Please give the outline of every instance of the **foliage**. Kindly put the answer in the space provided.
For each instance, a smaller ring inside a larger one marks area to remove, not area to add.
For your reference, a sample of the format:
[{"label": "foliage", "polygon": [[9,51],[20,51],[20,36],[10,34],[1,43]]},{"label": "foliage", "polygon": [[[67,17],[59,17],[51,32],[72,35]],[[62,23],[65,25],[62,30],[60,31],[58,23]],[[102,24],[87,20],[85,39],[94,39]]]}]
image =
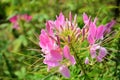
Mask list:
[{"label": "foliage", "polygon": [[[87,65],[87,73],[91,80],[119,80],[120,78],[120,61],[119,63],[120,57],[120,26],[119,28],[120,22],[120,17],[117,15],[120,13],[115,13],[116,8],[119,11],[120,6],[116,6],[116,1],[114,0],[0,0],[0,79],[3,80],[11,80],[15,79],[20,80],[26,79],[24,80],[69,80],[69,79],[63,77],[59,74],[55,72],[47,72],[47,68],[45,64],[43,64],[43,59],[41,50],[39,46],[39,36],[41,29],[45,27],[45,22],[50,19],[51,20],[55,20],[56,15],[58,15],[61,11],[67,17],[68,17],[68,13],[71,11],[73,15],[77,13],[78,19],[77,17],[78,25],[82,27],[84,25],[82,19],[82,14],[85,12],[93,17],[98,17],[100,22],[96,25],[108,23],[111,19],[115,18],[116,20],[116,24],[113,28],[113,32],[107,37],[110,37],[109,40],[106,40],[103,45],[108,48],[109,56],[108,54],[105,60],[105,61],[100,64],[96,64],[95,66]],[[16,30],[12,28],[13,24],[8,20],[13,16],[18,14],[28,14],[32,16],[32,20],[29,22],[21,22],[20,26],[21,30]],[[70,66],[71,74],[70,80],[85,80],[84,78],[85,77],[80,75],[80,71],[76,66]],[[93,67],[90,70],[89,67]]]}]

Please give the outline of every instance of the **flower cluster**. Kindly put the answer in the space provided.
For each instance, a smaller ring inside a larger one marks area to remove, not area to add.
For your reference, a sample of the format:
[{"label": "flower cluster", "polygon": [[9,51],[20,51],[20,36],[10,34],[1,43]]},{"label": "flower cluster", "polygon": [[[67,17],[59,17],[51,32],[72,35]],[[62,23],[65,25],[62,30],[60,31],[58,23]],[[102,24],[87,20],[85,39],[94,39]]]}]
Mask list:
[{"label": "flower cluster", "polygon": [[[83,17],[83,19],[86,26],[88,26],[89,30],[88,29],[88,34],[87,39],[89,43],[90,47],[90,53],[92,58],[96,58],[98,62],[101,62],[104,57],[106,56],[107,52],[106,48],[105,48],[100,45],[102,41],[104,38],[105,34],[109,33],[111,29],[111,28],[115,23],[115,21],[113,20],[105,25],[101,25],[97,27],[96,24],[97,18],[94,19],[94,22],[91,21],[90,17],[88,17],[84,12]],[[88,58],[87,58],[85,63],[88,63]],[[97,49],[99,51],[97,56]]]},{"label": "flower cluster", "polygon": [[19,29],[19,20],[22,20],[27,22],[31,21],[32,17],[33,16],[29,16],[28,14],[25,14],[21,15],[16,15],[10,18],[9,20],[13,25],[14,30],[15,29]]},{"label": "flower cluster", "polygon": [[[68,66],[73,65],[75,65],[77,60],[75,59],[78,59],[74,56],[79,53],[80,55],[79,50],[81,50],[81,44],[84,44],[84,42],[88,42],[89,46],[90,54],[91,58],[97,58],[95,59],[99,62],[101,62],[104,57],[106,56],[107,52],[106,48],[102,47],[100,44],[106,34],[110,32],[112,26],[114,25],[115,21],[113,20],[104,26],[105,25],[101,25],[98,27],[96,27],[96,23],[97,19],[96,17],[93,23],[91,19],[91,18],[86,15],[84,12],[83,17],[83,18],[85,25],[82,29],[79,28],[76,22],[76,20],[77,16],[75,14],[73,21],[72,18],[73,18],[70,12],[69,16],[69,20],[67,17],[66,20],[64,16],[61,12],[55,21],[50,20],[46,22],[46,29],[42,29],[39,38],[40,41],[39,44],[42,49],[42,51],[44,54],[44,58],[43,63],[48,65],[48,71],[53,68],[58,69],[58,70],[62,75],[66,77],[70,77],[70,72],[68,68]],[[85,64],[89,64],[89,58],[87,57],[85,61]],[[99,50],[98,54],[97,56],[97,52]],[[88,47],[88,45],[85,46]],[[83,55],[84,57],[86,56],[84,55]],[[78,53],[76,53],[77,51]]]}]

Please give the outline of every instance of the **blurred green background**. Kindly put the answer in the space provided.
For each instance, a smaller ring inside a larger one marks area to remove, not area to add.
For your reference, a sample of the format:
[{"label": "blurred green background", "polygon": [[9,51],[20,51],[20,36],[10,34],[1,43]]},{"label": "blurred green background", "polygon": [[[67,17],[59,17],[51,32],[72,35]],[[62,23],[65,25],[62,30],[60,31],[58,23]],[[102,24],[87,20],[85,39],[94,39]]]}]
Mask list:
[{"label": "blurred green background", "polygon": [[[45,27],[45,22],[48,20],[55,20],[57,14],[58,16],[61,11],[67,18],[70,11],[71,11],[73,15],[77,14],[77,19],[78,25],[82,28],[84,24],[83,25],[82,15],[85,11],[88,15],[92,16],[92,20],[93,19],[97,16],[99,20],[98,25],[101,24],[105,24],[111,20],[111,19],[115,19],[116,20],[116,24],[113,28],[113,33],[110,35],[112,39],[108,42],[107,41],[105,45],[108,49],[109,54],[107,57],[108,59],[104,62],[103,63],[92,66],[92,68],[92,70],[89,70],[89,67],[91,67],[91,66],[86,66],[88,67],[88,76],[89,74],[91,80],[120,80],[120,15],[120,0],[0,0],[0,80],[85,80],[83,76],[78,76],[78,75],[80,71],[74,66],[70,67],[71,73],[71,78],[67,79],[61,76],[60,74],[52,72],[47,72],[46,65],[43,64],[43,57],[42,57],[39,45],[39,38],[40,30]],[[18,14],[28,14],[32,16],[32,21],[28,22],[23,22],[25,23],[20,26],[23,30],[15,30],[12,28],[13,26],[9,21],[9,19],[13,16]]]}]

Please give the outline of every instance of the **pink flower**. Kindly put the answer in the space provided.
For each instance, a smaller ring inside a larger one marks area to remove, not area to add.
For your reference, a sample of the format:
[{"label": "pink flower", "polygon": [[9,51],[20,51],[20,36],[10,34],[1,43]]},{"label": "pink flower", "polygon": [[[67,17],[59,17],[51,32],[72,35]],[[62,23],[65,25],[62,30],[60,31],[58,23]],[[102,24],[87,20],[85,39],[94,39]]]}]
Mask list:
[{"label": "pink flower", "polygon": [[[60,41],[59,36],[55,36],[54,32],[53,31],[54,22],[52,21],[47,21],[46,26],[46,30],[42,29],[41,32],[40,36],[39,37],[40,41],[39,44],[42,49],[42,52],[46,54],[44,54],[45,59],[43,61],[44,64],[47,64],[48,68],[48,72],[51,68],[58,67],[61,74],[66,77],[70,77],[70,73],[69,69],[68,69],[66,64],[71,63],[73,66],[76,62],[74,56],[70,54],[70,51],[69,46],[65,45],[62,49],[60,46]],[[61,63],[65,60],[66,60],[67,58],[68,62],[64,63]]]},{"label": "pink flower", "polygon": [[10,22],[15,23],[17,22],[18,16],[14,16],[8,20],[10,20]]},{"label": "pink flower", "polygon": [[13,25],[14,30],[15,29],[19,29],[19,20],[22,20],[27,22],[31,21],[32,17],[33,16],[29,16],[28,14],[25,14],[21,15],[16,15],[9,19],[9,20]]},{"label": "pink flower", "polygon": [[[88,35],[87,39],[91,47],[90,49],[90,53],[92,58],[96,58],[98,62],[101,62],[104,57],[106,56],[107,52],[107,51],[103,46],[102,48],[99,44],[98,46],[99,43],[97,44],[96,42],[100,42],[98,41],[103,40],[105,34],[110,32],[111,28],[115,23],[115,21],[113,20],[105,25],[106,26],[102,25],[101,25],[97,27],[96,24],[97,18],[94,19],[94,22],[93,22],[90,20],[89,19],[87,15],[87,14],[84,13],[83,15],[83,19],[86,26],[87,25],[89,29],[88,31]],[[99,50],[98,56],[97,54],[97,50]],[[88,23],[89,21],[89,25]]]},{"label": "pink flower", "polygon": [[27,14],[22,14],[24,15],[20,15],[21,19],[28,22],[32,20],[32,16],[30,16]]},{"label": "pink flower", "polygon": [[8,20],[13,24],[13,27],[14,29],[18,29],[19,28],[19,24],[17,20],[18,20],[18,16],[16,16],[18,15],[14,16]]},{"label": "pink flower", "polygon": [[[65,44],[64,45],[60,43],[64,43],[64,42],[66,38],[68,43],[69,42],[73,39],[71,39],[71,35],[65,33],[65,30],[71,31],[72,34],[73,32],[72,37],[74,36],[77,39],[79,37],[81,30],[80,32],[80,28],[77,28],[76,24],[74,23],[73,25],[71,18],[72,20],[72,16],[70,14],[70,21],[64,19],[66,18],[64,16],[61,12],[55,21],[50,20],[46,22],[46,29],[42,29],[39,38],[40,41],[39,44],[42,49],[42,51],[44,54],[44,58],[43,63],[47,65],[48,67],[48,71],[52,68],[57,67],[55,68],[60,70],[59,71],[62,75],[66,77],[70,77],[70,72],[68,68],[68,66],[73,65],[77,64],[76,63],[76,61],[73,55],[71,55],[69,46]],[[64,36],[61,36],[62,35]]]}]

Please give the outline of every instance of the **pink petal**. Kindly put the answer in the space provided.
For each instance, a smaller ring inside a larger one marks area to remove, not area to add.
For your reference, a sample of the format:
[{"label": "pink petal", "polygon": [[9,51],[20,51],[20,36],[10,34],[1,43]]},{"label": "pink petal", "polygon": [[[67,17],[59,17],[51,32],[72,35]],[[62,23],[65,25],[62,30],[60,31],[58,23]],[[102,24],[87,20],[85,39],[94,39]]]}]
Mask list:
[{"label": "pink petal", "polygon": [[95,41],[94,37],[90,34],[89,34],[87,39],[89,43],[90,44],[94,44],[95,42]]},{"label": "pink petal", "polygon": [[109,33],[110,32],[112,27],[116,22],[117,21],[113,20],[112,21],[106,24],[105,27],[105,33]]},{"label": "pink petal", "polygon": [[102,25],[100,25],[97,29],[96,34],[96,38],[97,40],[102,38],[103,37],[104,29],[105,27]]},{"label": "pink petal", "polygon": [[46,44],[45,40],[46,36],[46,33],[44,29],[43,30],[42,28],[41,33],[39,37],[40,41],[39,44],[41,48],[45,48],[47,44]]},{"label": "pink petal", "polygon": [[76,60],[75,60],[74,56],[71,55],[69,59],[74,66],[76,64]]},{"label": "pink petal", "polygon": [[15,29],[19,29],[20,28],[18,23],[16,22],[17,23],[13,23],[13,28]]},{"label": "pink petal", "polygon": [[70,51],[68,46],[66,46],[68,45],[64,46],[64,51],[63,49],[64,57],[69,58],[70,56]]},{"label": "pink petal", "polygon": [[90,49],[90,53],[92,58],[95,58],[96,56],[96,50],[94,50]]},{"label": "pink petal", "polygon": [[95,42],[95,38],[97,29],[95,24],[92,22],[91,21],[88,33],[88,37],[86,38],[88,38],[88,42],[91,44],[94,44]]},{"label": "pink petal", "polygon": [[54,61],[45,59],[44,58],[43,63],[48,65],[49,66],[54,67],[59,66],[59,62],[58,61]]},{"label": "pink petal", "polygon": [[62,59],[62,55],[60,51],[58,50],[51,50],[50,53],[53,59],[57,61],[63,60]]},{"label": "pink petal", "polygon": [[54,49],[55,45],[55,41],[49,37],[45,30],[43,29],[42,28],[41,33],[39,37],[40,41],[39,43],[40,47],[46,50],[50,50],[49,51],[52,49]]},{"label": "pink petal", "polygon": [[66,46],[68,45],[64,46],[63,53],[64,53],[64,57],[70,60],[73,65],[76,63],[74,56],[70,55],[70,50],[68,46]]},{"label": "pink petal", "polygon": [[96,24],[95,25],[92,21],[90,24],[89,30],[89,34],[94,37],[95,37],[97,29]]},{"label": "pink petal", "polygon": [[101,62],[102,60],[102,58],[98,56],[96,58],[98,62]]},{"label": "pink petal", "polygon": [[92,50],[95,50],[100,49],[100,45],[98,44],[93,44],[91,47]]},{"label": "pink petal", "polygon": [[95,58],[96,56],[96,50],[97,50],[101,47],[97,44],[93,44],[90,49],[90,53],[92,58]]},{"label": "pink petal", "polygon": [[[55,67],[59,65],[59,61],[62,60],[62,54],[61,56],[58,52],[56,55],[54,51],[50,51],[53,53],[49,53],[45,55],[45,59],[44,59],[43,63],[49,65],[47,66]],[[58,59],[57,60],[57,58],[58,58]]]},{"label": "pink petal", "polygon": [[47,21],[46,24],[46,28],[49,35],[53,36],[53,28],[52,30],[53,26],[53,22],[51,21]]},{"label": "pink petal", "polygon": [[70,72],[68,68],[69,67],[64,66],[66,65],[61,65],[63,66],[60,66],[59,71],[64,77],[69,78],[70,76]]},{"label": "pink petal", "polygon": [[9,19],[10,22],[15,23],[17,22],[18,16],[16,15]]},{"label": "pink petal", "polygon": [[101,47],[99,53],[99,55],[98,56],[102,58],[106,56],[107,52],[107,50],[103,47]]},{"label": "pink petal", "polygon": [[100,47],[99,53],[97,57],[97,61],[100,62],[101,62],[104,57],[106,56],[107,52],[107,51],[104,47]]},{"label": "pink petal", "polygon": [[89,20],[89,19],[86,13],[83,13],[83,20],[85,24],[88,24]]},{"label": "pink petal", "polygon": [[59,18],[58,16],[56,21],[55,19],[55,25],[58,30],[61,30],[60,26],[64,25],[65,21],[64,14],[63,16],[62,11],[59,15]]},{"label": "pink petal", "polygon": [[29,14],[24,14],[20,16],[22,17],[21,18],[26,21],[28,22],[32,20],[32,16],[27,15]]},{"label": "pink petal", "polygon": [[62,12],[58,15],[60,16],[57,18],[59,21],[60,25],[63,25],[65,20],[63,13]]}]

